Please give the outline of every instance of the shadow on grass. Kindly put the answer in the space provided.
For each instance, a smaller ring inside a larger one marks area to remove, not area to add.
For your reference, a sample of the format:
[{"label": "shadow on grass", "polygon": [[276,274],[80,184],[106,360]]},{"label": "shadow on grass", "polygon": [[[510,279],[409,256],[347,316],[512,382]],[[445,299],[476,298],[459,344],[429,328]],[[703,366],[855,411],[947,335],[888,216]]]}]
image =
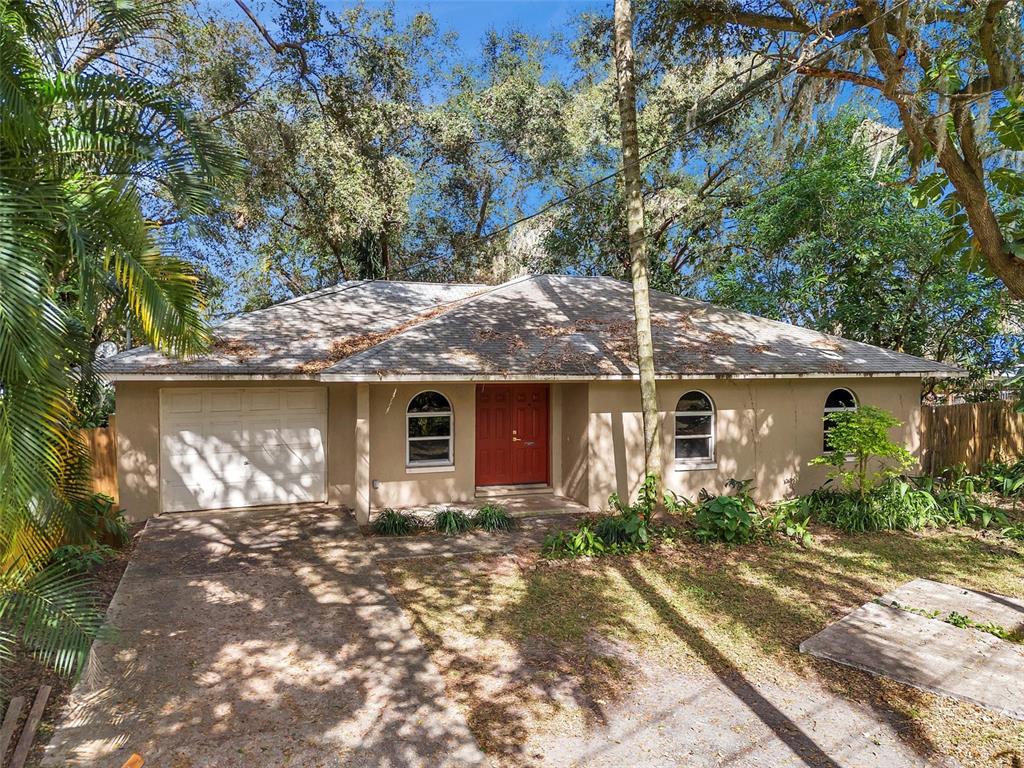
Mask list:
[{"label": "shadow on grass", "polygon": [[[800,676],[816,686],[817,695],[860,705],[865,714],[903,737],[905,743],[927,761],[939,752],[932,725],[917,716],[931,707],[932,697],[910,688],[797,653],[799,643],[842,615],[901,583],[920,575],[989,591],[1018,592],[1024,566],[1017,551],[966,535],[918,536],[910,534],[824,535],[811,551],[787,545],[734,548],[688,544],[651,554],[527,567],[499,579],[500,561],[488,560],[456,566],[414,566],[423,582],[447,591],[445,605],[424,604],[424,596],[407,589],[402,602],[415,613],[436,611],[439,615],[417,624],[436,653],[448,654],[476,735],[488,750],[513,762],[530,762],[520,747],[534,726],[522,710],[539,700],[569,700],[585,712],[589,725],[605,724],[610,703],[623,699],[639,670],[654,657],[645,656],[654,634],[667,637],[710,671],[759,722],[808,765],[836,766],[838,744],[819,744],[807,731],[808,714],[786,714],[767,696],[763,678]],[[445,629],[431,631],[449,610],[458,611],[474,605],[481,613],[465,626],[469,636],[501,640],[512,652],[503,675],[511,681],[503,693],[497,692],[487,664],[481,666],[476,649],[464,645],[453,652]],[[636,663],[604,668],[599,693],[566,682],[567,675],[583,681],[590,673],[587,658],[600,660],[609,639]]]}]

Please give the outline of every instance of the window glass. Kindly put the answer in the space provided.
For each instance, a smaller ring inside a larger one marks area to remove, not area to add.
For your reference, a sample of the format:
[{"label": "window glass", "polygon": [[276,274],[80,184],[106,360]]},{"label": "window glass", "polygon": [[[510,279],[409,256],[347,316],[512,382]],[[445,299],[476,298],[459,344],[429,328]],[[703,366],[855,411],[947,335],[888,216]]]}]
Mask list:
[{"label": "window glass", "polygon": [[678,401],[675,414],[675,460],[686,462],[703,461],[712,461],[714,457],[714,431],[715,427],[714,408],[710,399],[704,392],[692,391],[683,395]]},{"label": "window glass", "polygon": [[850,390],[843,388],[839,388],[830,392],[826,399],[824,411],[823,426],[823,449],[827,452],[832,450],[829,435],[832,425],[832,415],[836,413],[857,410],[856,398]]},{"label": "window glass", "polygon": [[447,465],[452,463],[452,418],[450,402],[441,394],[433,391],[417,394],[411,401],[407,410],[407,465]]}]

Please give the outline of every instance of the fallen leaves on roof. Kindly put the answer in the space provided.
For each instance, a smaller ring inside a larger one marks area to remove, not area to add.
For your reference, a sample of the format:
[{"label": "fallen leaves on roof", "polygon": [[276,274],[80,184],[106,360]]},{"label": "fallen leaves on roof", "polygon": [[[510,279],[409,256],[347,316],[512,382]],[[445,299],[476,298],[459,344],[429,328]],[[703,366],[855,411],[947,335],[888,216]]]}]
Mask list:
[{"label": "fallen leaves on roof", "polygon": [[306,361],[296,366],[297,372],[311,374],[319,373],[343,360],[365,351],[381,343],[401,334],[417,325],[440,316],[470,300],[489,289],[483,289],[455,301],[440,304],[416,315],[386,330],[357,335],[348,335],[336,338],[330,342],[325,357]]}]

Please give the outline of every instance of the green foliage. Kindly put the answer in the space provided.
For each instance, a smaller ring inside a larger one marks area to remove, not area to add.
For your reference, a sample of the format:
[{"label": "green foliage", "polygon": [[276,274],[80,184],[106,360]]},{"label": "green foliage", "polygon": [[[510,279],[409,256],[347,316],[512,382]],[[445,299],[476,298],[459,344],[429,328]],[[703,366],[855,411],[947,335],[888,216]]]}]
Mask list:
[{"label": "green foliage", "polygon": [[0,571],[0,627],[2,631],[0,646],[0,661],[7,662],[11,660],[15,641],[32,652],[39,661],[50,666],[62,675],[70,676],[82,668],[93,639],[101,635],[105,615],[96,608],[90,590],[91,585],[87,577],[68,568],[63,561],[58,560],[47,564],[15,562]]},{"label": "green foliage", "polygon": [[1010,370],[1020,358],[1023,339],[1017,330],[1023,312],[992,276],[965,269],[959,259],[936,256],[945,246],[941,234],[947,230],[947,215],[935,209],[949,182],[943,172],[926,176],[914,188],[909,199],[901,182],[909,171],[887,145],[871,149],[870,114],[845,108],[833,120],[819,123],[814,141],[800,144],[772,182],[771,193],[748,199],[735,212],[736,227],[728,236],[728,251],[709,273],[702,289],[710,300],[775,319],[791,322],[843,337],[962,365],[978,380],[993,370]]},{"label": "green foliage", "polygon": [[[890,414],[874,406],[863,405],[852,411],[830,413],[825,416],[831,450],[811,460],[811,464],[832,466],[831,476],[839,480],[844,487],[855,489],[862,498],[881,480],[893,476],[912,464],[912,458],[906,449],[892,440],[889,435],[890,430],[902,424]],[[853,468],[848,470],[846,465],[852,462]]]},{"label": "green foliage", "polygon": [[589,519],[583,519],[578,524],[575,530],[567,531],[558,531],[547,535],[543,541],[541,551],[543,556],[554,559],[572,557],[591,557],[604,554],[607,550],[607,546],[594,529],[594,523]]},{"label": "green foliage", "polygon": [[859,532],[889,530],[918,530],[930,527],[969,526],[984,528],[1006,524],[1007,520],[1004,513],[981,502],[977,495],[979,491],[976,478],[954,473],[938,478],[923,477],[917,478],[890,476],[864,494],[857,492],[820,489],[805,497],[806,509],[819,521],[848,532]]},{"label": "green foliage", "polygon": [[1020,460],[1012,463],[997,461],[986,464],[982,469],[980,481],[987,489],[1004,497],[1016,498],[1024,496],[1024,461]]},{"label": "green foliage", "polygon": [[212,202],[216,181],[239,170],[236,156],[219,141],[216,130],[190,112],[178,95],[133,72],[118,57],[116,67],[106,57],[155,35],[166,18],[167,4],[103,3],[56,4],[34,0],[0,0],[0,624],[0,661],[9,657],[13,643],[24,643],[65,674],[72,671],[102,623],[86,590],[88,582],[49,559],[56,546],[99,538],[110,543],[123,543],[128,532],[118,511],[88,491],[88,457],[78,433],[81,416],[75,402],[94,390],[93,350],[115,328],[132,327],[138,338],[176,356],[202,350],[208,341],[196,275],[182,260],[173,257],[154,217],[169,217],[185,222]]},{"label": "green foliage", "polygon": [[619,514],[637,516],[649,523],[657,505],[659,480],[656,476],[647,474],[642,482],[638,491],[636,501],[632,504],[627,504],[622,501],[618,494],[613,492],[609,497],[608,506]]},{"label": "green foliage", "polygon": [[379,535],[392,536],[402,536],[410,534],[416,526],[416,521],[411,515],[391,508],[385,508],[378,515],[373,524],[373,532]]},{"label": "green foliage", "polygon": [[473,527],[473,521],[466,513],[461,510],[453,508],[449,508],[437,512],[434,517],[434,526],[436,530],[447,535],[454,535],[466,532]]},{"label": "green foliage", "polygon": [[788,538],[805,547],[811,546],[813,537],[809,530],[811,513],[801,499],[780,502],[771,506],[764,512],[760,522],[761,531],[774,533]]},{"label": "green foliage", "polygon": [[1007,538],[1017,541],[1024,541],[1024,525],[1019,524],[1004,527],[1001,531],[1001,534]]},{"label": "green foliage", "polygon": [[749,543],[759,536],[757,504],[750,494],[750,480],[740,480],[730,479],[726,485],[734,492],[730,495],[713,496],[703,490],[695,512],[695,537],[700,542],[719,541],[732,544]]},{"label": "green foliage", "polygon": [[69,544],[57,548],[51,555],[51,562],[60,565],[70,573],[84,575],[94,570],[115,556],[117,552],[111,547],[103,544],[83,545],[73,545]]},{"label": "green foliage", "polygon": [[655,525],[652,519],[657,500],[658,479],[648,474],[641,485],[636,502],[631,505],[623,503],[617,493],[609,496],[609,507],[615,511],[610,514],[584,518],[573,531],[560,531],[547,535],[542,546],[542,553],[548,557],[568,557],[595,556],[605,554],[625,554],[650,550],[655,541],[672,539],[676,533],[671,527]]},{"label": "green foliage", "polygon": [[506,508],[500,504],[490,503],[479,508],[473,518],[474,525],[478,528],[489,531],[507,531],[512,529],[515,521],[509,514]]}]

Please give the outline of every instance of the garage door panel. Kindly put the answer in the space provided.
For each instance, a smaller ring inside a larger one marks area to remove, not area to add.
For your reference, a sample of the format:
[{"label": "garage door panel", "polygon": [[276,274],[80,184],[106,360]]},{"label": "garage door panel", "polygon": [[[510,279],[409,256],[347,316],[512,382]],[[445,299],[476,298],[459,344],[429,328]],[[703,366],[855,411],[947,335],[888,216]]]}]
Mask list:
[{"label": "garage door panel", "polygon": [[[161,393],[161,507],[166,512],[326,500],[324,434],[326,427],[326,400],[322,389],[306,388],[294,391],[288,388],[233,388],[229,390],[166,390]],[[290,401],[304,406],[291,412],[286,406]],[[193,410],[197,402],[202,404],[199,411]],[[310,410],[310,403],[320,408]]]},{"label": "garage door panel", "polygon": [[279,411],[281,408],[281,396],[279,390],[270,390],[268,391],[251,391],[249,394],[249,408],[253,411]]},{"label": "garage door panel", "polygon": [[284,392],[284,409],[289,412],[293,412],[301,410],[307,410],[315,413],[322,410],[322,405],[323,393],[318,391],[311,390]]},{"label": "garage door panel", "polygon": [[190,413],[195,414],[203,412],[203,396],[202,392],[188,390],[184,391],[172,391],[164,394],[162,401],[162,406],[166,414],[183,414]]},{"label": "garage door panel", "polygon": [[240,390],[210,390],[207,395],[208,401],[208,408],[211,413],[236,412],[242,412],[242,400],[243,392]]}]

